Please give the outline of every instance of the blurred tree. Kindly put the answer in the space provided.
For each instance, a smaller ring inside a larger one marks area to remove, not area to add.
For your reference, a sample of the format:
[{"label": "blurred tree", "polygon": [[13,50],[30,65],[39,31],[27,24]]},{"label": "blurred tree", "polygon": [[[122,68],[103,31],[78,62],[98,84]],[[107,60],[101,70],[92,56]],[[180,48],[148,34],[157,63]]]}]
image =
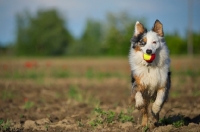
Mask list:
[{"label": "blurred tree", "polygon": [[168,47],[170,51],[170,54],[186,54],[187,52],[187,41],[180,37],[176,31],[174,34],[169,34],[165,35],[165,39]]},{"label": "blurred tree", "polygon": [[[107,21],[108,21],[106,34],[104,44],[104,48],[105,52],[109,55],[128,55],[130,47],[130,40],[133,34],[135,22],[136,22],[136,19],[132,18],[130,15],[125,12],[123,12],[119,14],[115,14],[109,13],[107,16]],[[140,20],[144,25],[145,23],[143,19],[137,19]]]},{"label": "blurred tree", "polygon": [[[87,20],[85,28],[81,37],[75,41],[69,31],[65,27],[65,22],[56,10],[39,10],[35,16],[34,16],[27,12],[25,12],[22,14],[18,14],[16,19],[17,27],[16,43],[15,48],[18,55],[61,55],[65,53],[69,55],[85,55],[89,56],[94,55],[107,55],[116,56],[114,55],[126,56],[129,54],[130,44],[130,40],[133,34],[135,23],[137,19],[145,25],[145,18],[136,18],[131,16],[125,12],[119,13],[118,14],[108,13],[106,21],[100,22],[96,20],[90,19]],[[173,34],[169,34],[165,35],[165,39],[170,50],[170,54],[187,54],[187,41],[179,36],[178,31]],[[199,51],[200,47],[200,33],[193,33],[193,37],[194,53],[196,54],[200,53]]]},{"label": "blurred tree", "polygon": [[[79,39],[74,43],[70,47],[68,53],[72,55],[104,55],[102,56],[109,55],[121,55],[119,56],[126,55],[126,57],[129,53],[130,45],[130,40],[133,34],[135,22],[136,22],[130,15],[124,12],[123,12],[119,14],[108,13],[106,21],[102,22],[97,21],[92,19],[88,19],[86,23],[85,29],[80,39]],[[144,23],[144,19],[138,19],[143,23]]]},{"label": "blurred tree", "polygon": [[197,33],[193,33],[193,53],[195,54],[199,54],[200,52],[200,32],[195,32]]},{"label": "blurred tree", "polygon": [[36,16],[34,17],[29,14],[30,13],[18,14],[17,17],[17,34],[16,47],[16,51],[18,55],[63,55],[68,45],[73,39],[71,35],[68,30],[64,27],[64,21],[61,17],[56,10],[39,10]]},{"label": "blurred tree", "polygon": [[102,25],[100,22],[90,19],[88,19],[86,25],[86,27],[82,35],[80,40],[81,44],[80,50],[81,49],[79,52],[82,54],[87,55],[99,55],[101,51],[102,41],[103,36]]},{"label": "blurred tree", "polygon": [[103,24],[100,22],[92,19],[88,19],[86,23],[86,25],[84,30],[80,38],[78,39],[72,44],[70,46],[68,49],[67,53],[70,55],[84,55],[88,56],[95,55],[101,55],[102,51],[103,32]]}]

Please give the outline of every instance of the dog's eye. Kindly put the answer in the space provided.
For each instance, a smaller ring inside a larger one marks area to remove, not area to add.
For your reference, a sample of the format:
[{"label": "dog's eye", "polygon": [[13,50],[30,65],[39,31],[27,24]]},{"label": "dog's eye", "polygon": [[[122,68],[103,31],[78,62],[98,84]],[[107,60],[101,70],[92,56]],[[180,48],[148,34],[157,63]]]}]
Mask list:
[{"label": "dog's eye", "polygon": [[143,46],[147,44],[143,41],[140,41],[140,45]]},{"label": "dog's eye", "polygon": [[146,43],[142,41],[142,45],[145,45]]},{"label": "dog's eye", "polygon": [[156,41],[153,41],[153,44],[156,44]]},{"label": "dog's eye", "polygon": [[142,39],[139,41],[139,43],[141,46],[145,46],[146,45],[146,41],[145,43]]}]

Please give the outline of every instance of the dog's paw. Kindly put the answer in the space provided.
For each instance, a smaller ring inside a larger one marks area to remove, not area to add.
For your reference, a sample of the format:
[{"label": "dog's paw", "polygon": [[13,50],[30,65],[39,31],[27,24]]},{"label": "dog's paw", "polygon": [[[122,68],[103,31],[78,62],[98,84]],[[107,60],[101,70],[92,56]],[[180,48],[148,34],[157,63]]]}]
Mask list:
[{"label": "dog's paw", "polygon": [[135,102],[136,100],[135,105],[135,106],[137,109],[141,109],[144,105],[144,103],[142,95],[140,92],[137,92],[135,96]]},{"label": "dog's paw", "polygon": [[159,123],[159,114],[155,115],[152,116],[154,117],[149,118],[149,122],[148,122],[150,130],[151,129],[155,129],[153,128],[158,127],[162,124]]},{"label": "dog's paw", "polygon": [[135,108],[140,109],[144,106],[144,102],[143,99],[141,100],[136,100],[135,107]]},{"label": "dog's paw", "polygon": [[155,115],[160,112],[161,106],[156,104],[157,103],[153,103],[152,108],[152,113]]}]

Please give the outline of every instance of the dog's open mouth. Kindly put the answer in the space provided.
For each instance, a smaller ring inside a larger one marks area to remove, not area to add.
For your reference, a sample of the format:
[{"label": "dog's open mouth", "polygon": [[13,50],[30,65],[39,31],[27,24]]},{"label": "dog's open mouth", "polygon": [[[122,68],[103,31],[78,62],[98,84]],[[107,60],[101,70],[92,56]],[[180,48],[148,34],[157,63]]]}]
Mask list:
[{"label": "dog's open mouth", "polygon": [[155,58],[156,55],[154,54],[145,54],[144,52],[143,56],[144,60],[149,63],[152,63]]}]

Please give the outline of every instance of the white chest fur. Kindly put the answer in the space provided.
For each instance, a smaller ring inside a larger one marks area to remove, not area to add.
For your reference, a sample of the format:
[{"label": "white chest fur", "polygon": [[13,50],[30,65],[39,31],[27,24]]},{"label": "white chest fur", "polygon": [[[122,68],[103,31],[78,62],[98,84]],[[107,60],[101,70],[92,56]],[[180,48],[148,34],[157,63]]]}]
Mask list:
[{"label": "white chest fur", "polygon": [[159,88],[164,87],[166,83],[168,71],[168,67],[166,66],[160,67],[144,66],[135,66],[134,71],[133,71],[135,76],[138,76],[140,79],[140,83],[146,87],[148,91],[148,92],[152,96],[156,89],[157,90]]}]

